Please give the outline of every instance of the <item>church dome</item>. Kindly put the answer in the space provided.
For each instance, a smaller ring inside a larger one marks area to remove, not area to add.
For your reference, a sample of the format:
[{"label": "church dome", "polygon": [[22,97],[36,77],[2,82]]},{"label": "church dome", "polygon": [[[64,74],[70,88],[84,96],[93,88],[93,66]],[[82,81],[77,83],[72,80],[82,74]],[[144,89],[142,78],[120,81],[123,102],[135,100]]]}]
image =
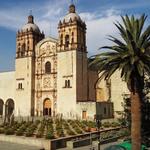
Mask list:
[{"label": "church dome", "polygon": [[36,24],[28,23],[22,27],[22,31],[25,32],[28,30],[28,31],[32,29],[32,30],[36,32],[40,32],[40,29],[39,28]]},{"label": "church dome", "polygon": [[72,21],[76,19],[76,20],[81,21],[81,20],[80,16],[76,13],[71,13],[67,14],[64,18],[64,19],[66,23],[70,21],[71,18]]},{"label": "church dome", "polygon": [[35,24],[34,23],[34,18],[31,14],[29,17],[28,15],[28,23],[23,26],[21,30],[24,32],[26,32],[28,29],[28,31],[33,30],[31,31],[38,32],[39,34],[40,30],[39,27]]},{"label": "church dome", "polygon": [[75,12],[75,5],[73,4],[72,3],[69,7],[69,12],[64,18],[65,23],[68,23],[71,19],[72,21],[76,20],[81,21],[81,19],[79,15]]}]

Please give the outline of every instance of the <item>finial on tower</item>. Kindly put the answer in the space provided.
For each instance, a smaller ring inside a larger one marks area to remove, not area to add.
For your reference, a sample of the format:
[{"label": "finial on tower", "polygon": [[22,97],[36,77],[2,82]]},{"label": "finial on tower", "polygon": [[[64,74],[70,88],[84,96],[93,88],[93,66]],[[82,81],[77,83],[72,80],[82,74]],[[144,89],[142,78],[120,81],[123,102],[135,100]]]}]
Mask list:
[{"label": "finial on tower", "polygon": [[32,14],[32,10],[30,10],[28,18],[28,23],[30,23],[34,24],[34,18]]},{"label": "finial on tower", "polygon": [[69,7],[69,13],[75,13],[75,7],[74,2],[75,1],[71,0],[71,5]]}]

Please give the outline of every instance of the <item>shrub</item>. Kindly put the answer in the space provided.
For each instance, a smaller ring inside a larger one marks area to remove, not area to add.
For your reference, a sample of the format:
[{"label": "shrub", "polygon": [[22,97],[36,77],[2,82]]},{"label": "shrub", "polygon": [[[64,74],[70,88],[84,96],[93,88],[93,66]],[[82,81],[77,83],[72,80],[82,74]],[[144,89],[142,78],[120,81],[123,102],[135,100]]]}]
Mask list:
[{"label": "shrub", "polygon": [[6,129],[4,132],[6,135],[13,135],[14,134],[14,130],[11,128]]},{"label": "shrub", "polygon": [[40,131],[36,134],[36,138],[42,138],[43,134],[42,130],[40,133]]},{"label": "shrub", "polygon": [[120,124],[117,122],[112,122],[111,125],[113,127],[118,127]]},{"label": "shrub", "polygon": [[0,134],[3,134],[4,132],[4,128],[0,128]]},{"label": "shrub", "polygon": [[54,137],[53,133],[49,132],[46,134],[46,139],[54,139]]},{"label": "shrub", "polygon": [[57,135],[60,137],[64,137],[64,135],[65,137],[64,132],[62,128],[58,130],[57,131]]},{"label": "shrub", "polygon": [[31,137],[33,134],[33,129],[31,128],[29,128],[25,134],[26,137]]},{"label": "shrub", "polygon": [[75,134],[72,130],[68,129],[67,132],[69,135],[75,135]]},{"label": "shrub", "polygon": [[82,131],[77,127],[76,126],[75,130],[78,134],[82,134]]},{"label": "shrub", "polygon": [[107,128],[110,127],[111,127],[111,123],[107,121],[108,122],[105,122],[101,125]]},{"label": "shrub", "polygon": [[17,130],[16,133],[17,136],[22,136],[24,134],[24,130],[21,128]]}]

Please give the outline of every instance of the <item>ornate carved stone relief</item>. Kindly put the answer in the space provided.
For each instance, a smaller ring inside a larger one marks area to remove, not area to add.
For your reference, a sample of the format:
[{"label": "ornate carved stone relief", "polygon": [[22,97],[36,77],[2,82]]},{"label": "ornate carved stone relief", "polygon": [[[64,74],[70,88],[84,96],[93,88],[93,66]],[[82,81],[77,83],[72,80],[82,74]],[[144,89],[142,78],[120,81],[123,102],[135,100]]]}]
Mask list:
[{"label": "ornate carved stone relief", "polygon": [[51,86],[51,84],[50,77],[45,77],[43,81],[43,87],[46,88],[50,88]]}]

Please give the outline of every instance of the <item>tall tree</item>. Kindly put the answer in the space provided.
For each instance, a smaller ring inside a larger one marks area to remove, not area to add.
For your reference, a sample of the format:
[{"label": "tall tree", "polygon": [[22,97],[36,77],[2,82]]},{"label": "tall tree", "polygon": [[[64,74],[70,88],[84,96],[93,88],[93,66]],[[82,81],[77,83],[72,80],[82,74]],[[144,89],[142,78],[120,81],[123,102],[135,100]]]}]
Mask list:
[{"label": "tall tree", "polygon": [[116,22],[115,25],[119,31],[121,36],[120,38],[112,37],[114,36],[109,36],[109,40],[113,42],[115,44],[112,46],[105,46],[101,48],[108,49],[109,49],[109,51],[98,54],[92,57],[92,62],[90,63],[90,67],[93,67],[97,69],[101,74],[100,78],[102,78],[109,79],[113,73],[117,70],[120,70],[121,74],[121,78],[123,78],[127,84],[131,94],[130,93],[131,99],[131,130],[132,146],[132,150],[140,150],[141,148],[141,108],[142,98],[143,82],[143,78],[144,72],[150,73],[150,48],[149,50],[150,44],[150,26],[148,26],[144,31],[144,24],[147,17],[147,16],[143,15],[139,18],[136,18],[133,16],[130,17],[127,15],[123,17],[122,18],[123,23]]}]

